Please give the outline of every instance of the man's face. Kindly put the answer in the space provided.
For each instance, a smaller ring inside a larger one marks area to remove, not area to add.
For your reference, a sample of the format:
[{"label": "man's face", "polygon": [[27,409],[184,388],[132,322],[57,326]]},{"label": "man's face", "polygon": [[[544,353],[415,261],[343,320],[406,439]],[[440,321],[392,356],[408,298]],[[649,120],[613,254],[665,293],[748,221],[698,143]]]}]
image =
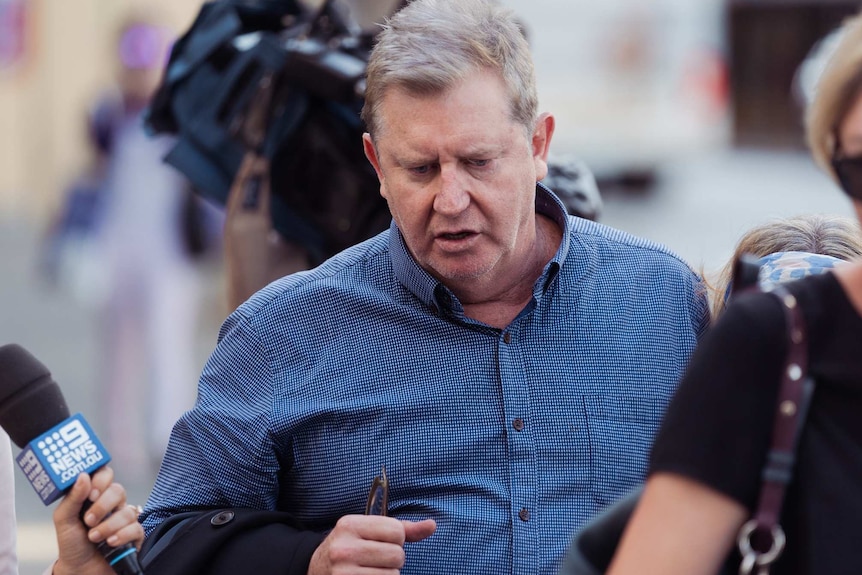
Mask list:
[{"label": "man's face", "polygon": [[457,292],[460,286],[476,286],[476,282],[491,286],[508,283],[523,274],[521,268],[535,247],[535,183],[547,173],[547,148],[553,128],[553,118],[542,116],[531,136],[510,117],[510,107],[502,79],[492,72],[479,72],[445,93],[419,97],[398,88],[385,93],[380,109],[380,129],[373,145],[369,136],[365,134],[365,149],[381,180],[381,191],[412,255],[425,270]]}]

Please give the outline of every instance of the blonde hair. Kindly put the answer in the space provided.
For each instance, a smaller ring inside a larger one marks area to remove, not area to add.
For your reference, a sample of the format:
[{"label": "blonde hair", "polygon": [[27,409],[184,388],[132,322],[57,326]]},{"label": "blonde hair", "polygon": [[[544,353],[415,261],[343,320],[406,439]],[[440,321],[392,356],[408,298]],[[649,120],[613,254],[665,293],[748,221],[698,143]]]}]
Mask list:
[{"label": "blonde hair", "polygon": [[832,168],[831,161],[838,145],[837,131],[862,89],[862,12],[846,20],[839,31],[840,38],[815,88],[814,98],[807,111],[805,120],[808,144],[818,165],[837,182],[837,176]]},{"label": "blonde hair", "polygon": [[713,317],[718,317],[724,310],[727,290],[730,285],[735,264],[743,254],[750,254],[756,257],[763,257],[774,253],[792,251],[826,255],[847,261],[862,255],[862,230],[856,220],[844,216],[809,214],[773,220],[752,228],[741,237],[730,260],[720,271],[714,284],[709,284],[712,293],[711,304]]},{"label": "blonde hair", "polygon": [[528,134],[532,132],[536,119],[538,102],[533,64],[526,38],[513,12],[492,0],[414,0],[390,18],[378,35],[367,66],[365,101],[361,116],[373,138],[382,127],[379,110],[385,92],[394,86],[417,95],[435,95],[445,91],[478,69],[490,69],[499,73],[509,93],[512,119],[525,126]]}]

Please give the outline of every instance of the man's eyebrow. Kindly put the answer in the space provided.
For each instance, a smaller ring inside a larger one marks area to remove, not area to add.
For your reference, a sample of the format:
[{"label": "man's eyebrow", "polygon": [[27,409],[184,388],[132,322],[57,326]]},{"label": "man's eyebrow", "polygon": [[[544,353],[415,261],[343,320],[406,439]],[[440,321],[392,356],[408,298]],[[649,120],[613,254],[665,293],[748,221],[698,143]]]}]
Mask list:
[{"label": "man's eyebrow", "polygon": [[463,157],[471,158],[474,157],[496,157],[502,154],[504,149],[503,145],[492,143],[487,144],[477,144],[467,147],[462,154]]},{"label": "man's eyebrow", "polygon": [[430,154],[425,154],[414,152],[401,151],[393,153],[392,157],[397,166],[408,166],[423,165],[435,162],[437,159],[436,155]]}]

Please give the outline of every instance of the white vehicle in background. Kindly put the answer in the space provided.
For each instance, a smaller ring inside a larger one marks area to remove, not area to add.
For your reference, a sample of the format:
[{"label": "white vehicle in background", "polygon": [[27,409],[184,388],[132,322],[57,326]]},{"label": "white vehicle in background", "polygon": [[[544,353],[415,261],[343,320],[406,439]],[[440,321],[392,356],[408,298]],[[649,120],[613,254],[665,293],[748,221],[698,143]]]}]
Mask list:
[{"label": "white vehicle in background", "polygon": [[541,111],[552,111],[558,120],[552,150],[582,159],[595,174],[603,191],[613,183],[647,187],[663,164],[676,161],[688,153],[726,146],[730,141],[729,88],[721,0],[503,0],[523,19],[536,61]]}]

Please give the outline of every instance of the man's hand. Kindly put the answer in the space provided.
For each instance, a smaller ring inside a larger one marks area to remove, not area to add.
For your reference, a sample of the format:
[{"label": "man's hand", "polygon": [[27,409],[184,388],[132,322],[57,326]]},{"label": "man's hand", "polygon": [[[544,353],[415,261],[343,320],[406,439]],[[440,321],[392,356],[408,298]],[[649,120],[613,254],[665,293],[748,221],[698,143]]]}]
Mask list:
[{"label": "man's hand", "polygon": [[[105,540],[110,546],[118,546],[133,541],[139,548],[144,538],[143,528],[137,520],[137,511],[127,503],[125,490],[119,483],[113,483],[113,471],[108,467],[103,467],[91,477],[86,474],[80,474],[72,488],[54,511],[53,517],[59,548],[59,557],[53,568],[53,575],[80,574],[113,575],[113,571],[93,545]],[[82,506],[87,499],[93,503],[85,516],[86,527],[79,517]]]},{"label": "man's hand", "polygon": [[333,530],[313,554],[307,575],[337,575],[342,574],[397,575],[405,560],[404,543],[420,541],[432,535],[437,528],[434,519],[427,519],[419,522],[403,521],[388,517],[379,516],[347,515],[340,519]]}]

